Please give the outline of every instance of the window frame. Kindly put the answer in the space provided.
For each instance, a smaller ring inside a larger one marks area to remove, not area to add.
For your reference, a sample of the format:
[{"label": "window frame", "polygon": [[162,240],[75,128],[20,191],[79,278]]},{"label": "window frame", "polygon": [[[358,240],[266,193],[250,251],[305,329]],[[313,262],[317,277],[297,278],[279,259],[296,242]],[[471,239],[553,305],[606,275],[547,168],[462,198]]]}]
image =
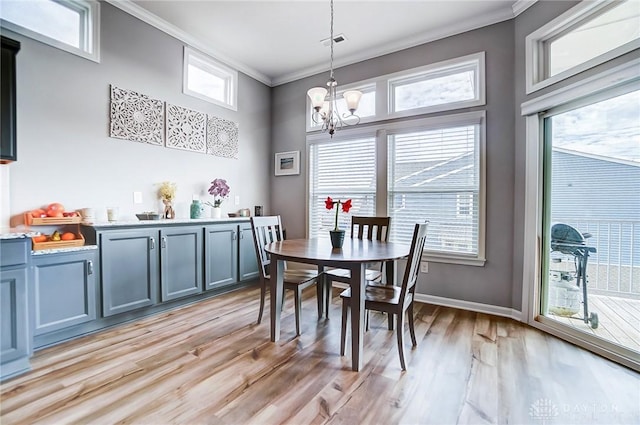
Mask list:
[{"label": "window frame", "polygon": [[[183,65],[183,93],[190,96],[236,111],[238,107],[237,103],[238,93],[238,72],[234,69],[188,46],[184,46]],[[210,97],[202,93],[194,91],[188,88],[189,76],[188,69],[191,57],[202,64],[207,69],[200,68],[214,76],[218,77],[225,81],[225,100],[223,101]]]},{"label": "window frame", "polygon": [[0,23],[3,28],[53,47],[98,63],[100,63],[100,3],[95,0],[49,0],[81,14],[81,24],[82,30],[80,36],[80,48],[68,44],[4,19],[0,19]]},{"label": "window frame", "polygon": [[530,34],[525,39],[525,63],[526,93],[530,94],[580,73],[608,61],[632,51],[640,47],[640,39],[629,42],[586,61],[578,64],[555,75],[547,77],[548,57],[549,51],[547,47],[548,43],[570,32],[578,26],[587,22],[607,12],[616,4],[616,0],[606,0],[595,2],[583,0],[583,1]]},{"label": "window frame", "polygon": [[[452,111],[463,108],[486,105],[485,51],[481,51],[467,55],[446,60],[410,69],[344,85],[338,85],[339,93],[349,90],[355,89],[375,91],[375,115],[368,117],[363,117],[358,124],[374,123],[391,119],[411,117],[437,112]],[[393,98],[391,91],[391,82],[407,78],[414,78],[418,75],[423,74],[427,75],[440,74],[453,71],[475,63],[476,81],[478,89],[474,100],[447,103],[397,112],[391,112]],[[314,133],[322,131],[320,126],[311,126],[311,115],[313,111],[310,100],[307,95],[306,102],[306,133]]]},{"label": "window frame", "polygon": [[548,113],[571,109],[631,91],[640,89],[640,59],[635,59],[530,100],[521,104],[521,115],[525,120],[526,129],[525,158],[525,183],[522,267],[522,319],[531,326],[552,334],[638,371],[640,364],[637,360],[637,353],[613,343],[566,327],[540,314],[542,292],[540,287],[542,258],[541,243],[543,236],[542,218],[543,212],[543,169],[542,165],[543,153],[543,122]]},{"label": "window frame", "polygon": [[[417,68],[396,73],[386,76],[387,91],[388,95],[387,110],[388,118],[398,118],[445,111],[477,106],[486,105],[485,58],[485,52],[477,53],[431,64]],[[404,81],[410,81],[414,82],[425,81],[442,76],[454,75],[459,71],[464,71],[469,69],[473,70],[475,75],[475,83],[478,88],[473,99],[440,104],[399,111],[394,110],[395,95],[394,90],[398,83]]]},{"label": "window frame", "polygon": [[306,156],[308,165],[306,174],[305,213],[305,236],[309,237],[310,214],[309,205],[311,169],[310,156],[310,148],[313,143],[329,143],[336,140],[340,141],[375,135],[376,143],[376,204],[375,215],[387,217],[389,208],[388,203],[388,147],[387,136],[394,133],[460,125],[478,125],[479,175],[478,212],[478,252],[474,255],[469,255],[428,251],[424,251],[423,257],[424,261],[428,261],[476,266],[484,266],[486,259],[485,251],[486,241],[486,110],[451,114],[434,117],[419,118],[413,120],[381,123],[361,128],[348,128],[336,133],[331,140],[327,140],[326,135],[319,133],[309,134],[306,139]]}]

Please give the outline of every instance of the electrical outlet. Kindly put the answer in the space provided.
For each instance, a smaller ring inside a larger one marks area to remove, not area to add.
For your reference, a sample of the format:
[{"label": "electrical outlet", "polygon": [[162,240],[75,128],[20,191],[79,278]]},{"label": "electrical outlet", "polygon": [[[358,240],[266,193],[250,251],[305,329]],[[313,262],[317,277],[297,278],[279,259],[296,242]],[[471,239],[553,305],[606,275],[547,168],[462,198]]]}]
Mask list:
[{"label": "electrical outlet", "polygon": [[420,265],[420,272],[423,273],[428,273],[428,262],[421,262]]},{"label": "electrical outlet", "polygon": [[238,195],[236,195],[234,201],[234,203],[236,206],[240,205],[240,196]]},{"label": "electrical outlet", "polygon": [[142,193],[137,191],[135,192],[133,192],[133,200],[134,204],[141,204],[142,202]]}]

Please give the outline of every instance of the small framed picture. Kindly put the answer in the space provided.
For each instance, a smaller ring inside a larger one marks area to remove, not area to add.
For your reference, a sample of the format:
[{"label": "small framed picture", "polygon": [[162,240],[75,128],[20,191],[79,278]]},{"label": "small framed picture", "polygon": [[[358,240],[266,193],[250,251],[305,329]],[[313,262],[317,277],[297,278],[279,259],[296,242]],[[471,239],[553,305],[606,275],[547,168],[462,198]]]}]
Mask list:
[{"label": "small framed picture", "polygon": [[292,175],[300,175],[300,151],[291,151],[289,152],[283,152],[275,154],[275,176]]}]

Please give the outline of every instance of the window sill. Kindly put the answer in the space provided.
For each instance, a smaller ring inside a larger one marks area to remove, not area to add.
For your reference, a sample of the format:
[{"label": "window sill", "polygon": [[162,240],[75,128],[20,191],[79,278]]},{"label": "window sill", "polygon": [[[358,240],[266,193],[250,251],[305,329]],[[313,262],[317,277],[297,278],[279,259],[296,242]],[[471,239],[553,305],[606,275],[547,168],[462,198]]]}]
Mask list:
[{"label": "window sill", "polygon": [[422,257],[422,262],[431,262],[440,263],[455,264],[472,266],[479,267],[484,267],[486,260],[485,258],[475,257],[456,256],[450,255],[436,255],[425,252]]}]

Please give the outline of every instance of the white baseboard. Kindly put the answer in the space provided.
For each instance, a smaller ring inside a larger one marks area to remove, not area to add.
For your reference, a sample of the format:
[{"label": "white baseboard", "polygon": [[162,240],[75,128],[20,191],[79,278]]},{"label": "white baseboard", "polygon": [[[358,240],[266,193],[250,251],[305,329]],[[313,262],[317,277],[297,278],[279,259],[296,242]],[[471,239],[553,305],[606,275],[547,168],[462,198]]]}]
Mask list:
[{"label": "white baseboard", "polygon": [[415,300],[420,302],[438,305],[455,308],[471,311],[489,314],[504,317],[511,318],[517,321],[521,321],[521,312],[514,309],[486,304],[441,297],[416,293]]},{"label": "white baseboard", "polygon": [[[415,301],[431,304],[488,314],[510,318],[517,321],[522,321],[522,315],[521,311],[509,308],[485,304],[459,300],[423,294],[416,293],[415,297]],[[349,285],[339,282],[333,282],[333,287],[343,288],[347,288]]]}]

